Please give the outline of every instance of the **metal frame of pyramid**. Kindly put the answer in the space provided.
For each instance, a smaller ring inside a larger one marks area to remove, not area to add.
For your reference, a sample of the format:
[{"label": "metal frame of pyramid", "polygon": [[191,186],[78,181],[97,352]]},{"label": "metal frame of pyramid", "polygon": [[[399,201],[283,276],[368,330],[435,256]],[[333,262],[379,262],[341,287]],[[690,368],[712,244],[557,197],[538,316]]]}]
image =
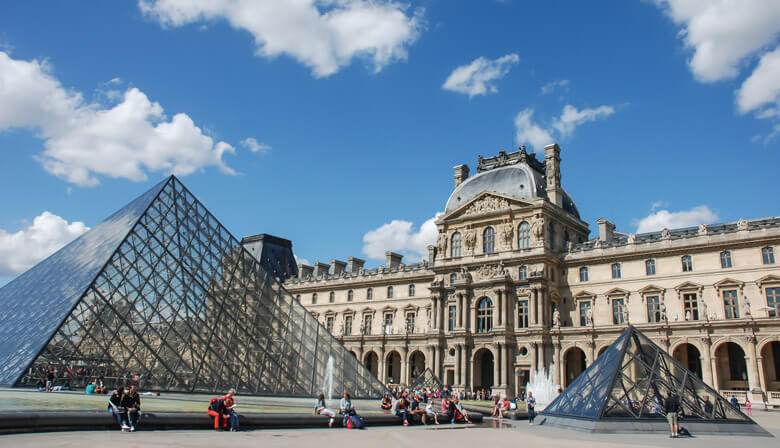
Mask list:
[{"label": "metal frame of pyramid", "polygon": [[734,407],[724,398],[633,326],[629,326],[618,339],[567,387],[542,413],[547,423],[599,432],[632,431],[668,431],[663,404],[669,390],[680,397],[684,415],[681,425],[695,427],[696,433],[712,433],[735,432],[762,435],[768,434],[750,418]]},{"label": "metal frame of pyramid", "polygon": [[333,390],[350,392],[354,397],[382,397],[387,388],[274,279],[178,179],[172,175],[80,237],[0,289],[0,384],[11,386],[33,385],[48,368],[68,369],[71,387],[83,387],[90,378],[102,376],[108,386],[136,384],[147,390],[194,392],[214,392],[234,388],[240,393],[257,395],[312,396],[326,388],[326,371],[333,371]]},{"label": "metal frame of pyramid", "polygon": [[441,380],[432,372],[430,368],[426,368],[415,380],[409,387],[410,390],[419,390],[424,389],[443,390],[443,384]]}]

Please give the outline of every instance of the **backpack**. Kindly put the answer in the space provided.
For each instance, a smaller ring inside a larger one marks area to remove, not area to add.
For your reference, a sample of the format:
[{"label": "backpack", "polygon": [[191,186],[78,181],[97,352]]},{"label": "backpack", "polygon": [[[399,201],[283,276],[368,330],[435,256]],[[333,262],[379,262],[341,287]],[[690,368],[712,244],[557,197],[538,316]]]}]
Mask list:
[{"label": "backpack", "polygon": [[355,429],[363,429],[365,428],[365,424],[362,418],[358,415],[353,415],[349,417],[349,419],[348,428]]},{"label": "backpack", "polygon": [[215,397],[210,400],[208,410],[219,412],[221,407],[221,403],[223,400],[219,397]]}]

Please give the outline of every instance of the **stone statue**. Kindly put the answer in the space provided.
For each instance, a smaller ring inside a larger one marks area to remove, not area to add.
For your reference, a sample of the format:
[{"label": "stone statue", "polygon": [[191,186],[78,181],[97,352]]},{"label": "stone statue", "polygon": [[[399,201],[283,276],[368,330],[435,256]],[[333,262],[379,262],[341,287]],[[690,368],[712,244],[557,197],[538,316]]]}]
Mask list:
[{"label": "stone statue", "polygon": [[534,221],[532,225],[532,233],[536,241],[542,241],[544,236],[544,219],[542,216],[538,216]]},{"label": "stone statue", "polygon": [[560,321],[560,313],[556,307],[553,312],[553,326],[556,327],[560,327],[561,322]]},{"label": "stone statue", "polygon": [[438,234],[437,243],[438,252],[442,257],[446,256],[447,245],[448,241],[447,235],[443,233]]},{"label": "stone statue", "polygon": [[474,249],[476,242],[476,234],[474,230],[473,229],[469,229],[465,234],[465,245],[468,250],[471,251]]},{"label": "stone statue", "polygon": [[629,234],[627,240],[628,244],[635,244],[635,234]]},{"label": "stone statue", "polygon": [[662,238],[665,239],[671,239],[671,234],[668,228],[664,228],[662,231]]},{"label": "stone statue", "polygon": [[708,228],[707,224],[700,224],[698,229],[698,233],[701,235],[706,235],[708,232]]},{"label": "stone statue", "polygon": [[586,324],[588,325],[592,325],[593,323],[593,313],[592,308],[588,308],[588,309],[586,312]]},{"label": "stone statue", "polygon": [[628,309],[625,305],[622,310],[623,318],[623,322],[627,324],[629,323],[629,314]]},{"label": "stone statue", "polygon": [[513,237],[513,226],[509,223],[505,223],[502,228],[502,234],[505,248],[511,248]]},{"label": "stone statue", "polygon": [[744,297],[743,312],[744,316],[748,317],[751,316],[751,308],[750,299],[746,296]]},{"label": "stone statue", "polygon": [[690,321],[692,318],[691,312],[689,309],[685,314],[685,319],[686,321]]},{"label": "stone statue", "polygon": [[700,304],[701,304],[702,311],[702,315],[704,316],[706,320],[709,320],[708,306],[704,300],[701,300]]},{"label": "stone statue", "polygon": [[663,303],[661,303],[659,307],[660,313],[660,320],[663,321],[668,321],[667,316],[666,309],[666,305]]},{"label": "stone statue", "polygon": [[748,230],[748,221],[742,218],[737,223],[739,232],[740,231],[743,231]]}]

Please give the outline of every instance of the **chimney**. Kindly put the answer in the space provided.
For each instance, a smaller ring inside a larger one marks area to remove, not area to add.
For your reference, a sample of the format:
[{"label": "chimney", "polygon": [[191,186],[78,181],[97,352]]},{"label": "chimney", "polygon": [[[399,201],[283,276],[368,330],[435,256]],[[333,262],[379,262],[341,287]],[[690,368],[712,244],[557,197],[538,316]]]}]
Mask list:
[{"label": "chimney", "polygon": [[360,269],[362,269],[364,265],[365,261],[365,260],[354,257],[349,257],[348,260],[348,268],[347,268],[349,273],[358,273]]},{"label": "chimney", "polygon": [[319,262],[315,262],[314,265],[314,276],[317,278],[327,276],[329,272],[329,265],[324,263]]},{"label": "chimney", "polygon": [[340,276],[341,274],[345,272],[346,264],[348,263],[334,259],[331,259],[331,269],[332,275],[336,276]]},{"label": "chimney", "polygon": [[429,256],[428,260],[431,265],[434,264],[437,247],[433,245],[428,245],[430,246],[427,246]]},{"label": "chimney", "polygon": [[385,253],[386,255],[386,268],[391,269],[398,268],[401,263],[403,256],[399,254],[389,251]]},{"label": "chimney", "polygon": [[469,177],[469,169],[467,165],[463,164],[454,167],[454,182],[456,188],[458,186]]},{"label": "chimney", "polygon": [[312,276],[314,269],[312,266],[307,265],[303,264],[299,264],[298,269],[298,278],[303,279],[307,278]]},{"label": "chimney", "polygon": [[599,240],[602,242],[611,242],[613,239],[613,233],[615,229],[615,225],[612,223],[602,218],[597,221],[599,229]]},{"label": "chimney", "polygon": [[560,163],[560,147],[556,144],[553,144],[545,146],[545,163],[546,189],[548,198],[551,202],[559,207],[562,207],[562,197]]}]

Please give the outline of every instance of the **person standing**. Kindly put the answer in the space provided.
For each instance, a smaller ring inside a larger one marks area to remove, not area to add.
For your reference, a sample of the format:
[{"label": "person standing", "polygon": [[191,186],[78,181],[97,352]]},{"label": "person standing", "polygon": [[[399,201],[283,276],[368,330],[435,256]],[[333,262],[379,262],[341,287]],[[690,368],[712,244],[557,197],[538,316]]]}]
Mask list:
[{"label": "person standing", "polygon": [[679,431],[678,420],[680,409],[680,398],[675,394],[673,395],[671,391],[667,391],[667,396],[664,404],[665,408],[666,417],[669,424],[671,433],[670,437],[675,438],[679,437]]},{"label": "person standing", "polygon": [[529,424],[534,426],[535,412],[535,407],[536,401],[531,391],[527,393],[526,403],[527,411],[529,419]]},{"label": "person standing", "polygon": [[752,404],[749,399],[746,398],[745,406],[746,412],[747,415],[752,417]]},{"label": "person standing", "polygon": [[738,400],[736,396],[732,396],[730,400],[730,403],[737,409],[739,409],[740,408]]}]

